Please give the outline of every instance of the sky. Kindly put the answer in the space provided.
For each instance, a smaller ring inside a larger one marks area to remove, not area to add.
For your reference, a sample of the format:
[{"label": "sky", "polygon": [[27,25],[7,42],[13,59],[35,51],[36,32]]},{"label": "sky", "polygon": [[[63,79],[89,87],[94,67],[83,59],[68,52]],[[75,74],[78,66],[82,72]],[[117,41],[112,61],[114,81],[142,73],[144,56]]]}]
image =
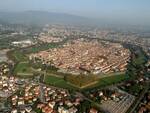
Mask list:
[{"label": "sky", "polygon": [[122,19],[128,21],[134,21],[134,20],[138,22],[149,22],[150,18],[150,0],[0,0],[0,11],[23,11],[36,10],[53,12],[66,13],[82,16],[93,18],[98,18],[96,19],[104,18],[102,19],[108,18],[116,20]]}]

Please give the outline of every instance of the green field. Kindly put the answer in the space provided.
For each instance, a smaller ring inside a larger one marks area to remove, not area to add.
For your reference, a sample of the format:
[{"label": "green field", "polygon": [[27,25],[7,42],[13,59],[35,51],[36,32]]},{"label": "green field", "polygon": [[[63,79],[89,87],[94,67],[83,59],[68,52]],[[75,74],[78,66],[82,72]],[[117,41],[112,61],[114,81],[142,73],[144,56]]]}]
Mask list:
[{"label": "green field", "polygon": [[142,51],[139,51],[135,59],[132,60],[134,61],[132,61],[134,65],[138,65],[136,66],[140,65],[145,64],[148,60],[146,55],[144,51],[140,50]]},{"label": "green field", "polygon": [[69,84],[62,78],[57,77],[48,75],[46,75],[44,79],[44,82],[47,84],[52,85],[58,87],[69,89],[78,89]]},{"label": "green field", "polygon": [[98,76],[94,75],[67,75],[66,77],[65,75],[65,80],[77,87],[82,88],[89,86],[92,84],[95,84],[97,82],[98,78]]},{"label": "green field", "polygon": [[28,59],[26,56],[19,51],[15,50],[17,51],[12,51],[12,53],[10,53],[10,58],[11,56],[10,60],[11,59],[18,62],[27,61]]},{"label": "green field", "polygon": [[99,80],[101,84],[103,81],[103,83],[108,84],[114,84],[126,79],[126,76],[123,74],[119,74],[121,75],[115,75],[107,77],[102,78]]},{"label": "green field", "polygon": [[46,75],[44,81],[46,84],[53,85],[57,87],[65,88],[70,89],[86,90],[87,90],[98,87],[99,88],[105,87],[106,86],[115,84],[123,81],[126,80],[127,77],[123,74],[119,75],[117,75],[106,77],[99,79],[98,80],[96,84],[85,87],[86,88],[75,87],[76,85],[71,84],[63,79],[64,78],[54,77],[55,76]]},{"label": "green field", "polygon": [[19,63],[18,63],[14,70],[14,73],[17,75],[21,77],[26,77],[24,78],[29,77],[33,76],[33,72],[29,64],[27,63],[29,62],[21,62]]},{"label": "green field", "polygon": [[38,44],[31,47],[25,48],[24,50],[26,54],[35,53],[39,52],[40,51],[47,50],[51,48],[55,48],[59,46],[59,44],[53,43],[45,43],[43,44]]},{"label": "green field", "polygon": [[115,75],[107,77],[100,78],[97,83],[86,88],[83,90],[89,90],[95,88],[101,88],[111,85],[116,84],[125,80],[128,78],[125,74],[121,74],[119,75]]},{"label": "green field", "polygon": [[30,77],[34,76],[33,75],[33,70],[32,70],[30,65],[29,64],[27,56],[23,54],[20,50],[16,49],[18,50],[13,50],[9,52],[7,53],[9,54],[7,54],[9,58],[13,60],[16,64],[15,65],[13,73],[18,76],[21,77],[25,78]]}]

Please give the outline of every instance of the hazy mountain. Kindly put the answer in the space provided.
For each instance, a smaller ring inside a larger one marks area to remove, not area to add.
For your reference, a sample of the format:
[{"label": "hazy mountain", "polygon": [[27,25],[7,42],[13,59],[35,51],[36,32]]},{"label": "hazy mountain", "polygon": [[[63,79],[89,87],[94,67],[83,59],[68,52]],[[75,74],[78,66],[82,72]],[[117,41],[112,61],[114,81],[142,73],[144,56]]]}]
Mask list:
[{"label": "hazy mountain", "polygon": [[92,20],[91,20],[87,18],[73,15],[61,13],[56,13],[40,11],[28,11],[24,12],[0,12],[0,20],[4,20],[3,21],[15,24],[29,24],[34,25],[32,24],[40,25],[44,25],[50,23],[55,24],[53,23],[60,24],[86,24],[91,23]]},{"label": "hazy mountain", "polygon": [[33,25],[37,25],[54,24],[59,24],[80,25],[87,26],[87,25],[100,27],[107,28],[115,29],[130,30],[137,30],[139,31],[144,30],[149,30],[150,28],[150,26],[136,25],[132,25],[131,23],[127,23],[123,21],[120,20],[120,21],[110,19],[110,18],[93,19],[80,16],[73,15],[69,14],[61,13],[48,12],[44,11],[26,11],[24,12],[0,12],[0,23],[3,22],[11,24],[16,24]]}]

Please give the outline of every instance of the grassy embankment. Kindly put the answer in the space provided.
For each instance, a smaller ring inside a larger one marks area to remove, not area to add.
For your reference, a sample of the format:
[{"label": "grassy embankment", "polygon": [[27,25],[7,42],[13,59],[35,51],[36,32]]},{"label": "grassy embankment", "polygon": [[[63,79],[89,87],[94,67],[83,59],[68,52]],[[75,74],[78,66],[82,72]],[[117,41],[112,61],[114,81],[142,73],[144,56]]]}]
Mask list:
[{"label": "grassy embankment", "polygon": [[97,87],[104,87],[106,86],[115,84],[124,81],[122,80],[126,80],[126,76],[123,74],[118,75],[117,73],[117,75],[107,76],[109,77],[98,78],[95,76],[96,77],[91,76],[85,77],[78,75],[80,76],[76,76],[70,75],[70,77],[66,79],[67,78],[61,78],[48,75],[45,76],[44,82],[47,84],[48,84],[64,88],[71,89],[86,90],[87,90]]}]

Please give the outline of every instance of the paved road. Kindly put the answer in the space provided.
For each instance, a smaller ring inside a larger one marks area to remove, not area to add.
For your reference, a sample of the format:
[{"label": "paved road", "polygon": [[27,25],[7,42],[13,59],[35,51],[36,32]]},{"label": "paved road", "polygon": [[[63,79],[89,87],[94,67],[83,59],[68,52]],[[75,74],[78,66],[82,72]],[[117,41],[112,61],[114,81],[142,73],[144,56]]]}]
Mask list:
[{"label": "paved road", "polygon": [[45,102],[44,93],[43,84],[40,83],[40,96],[39,97],[42,103],[43,102],[44,103]]}]

